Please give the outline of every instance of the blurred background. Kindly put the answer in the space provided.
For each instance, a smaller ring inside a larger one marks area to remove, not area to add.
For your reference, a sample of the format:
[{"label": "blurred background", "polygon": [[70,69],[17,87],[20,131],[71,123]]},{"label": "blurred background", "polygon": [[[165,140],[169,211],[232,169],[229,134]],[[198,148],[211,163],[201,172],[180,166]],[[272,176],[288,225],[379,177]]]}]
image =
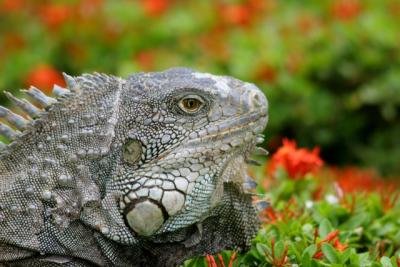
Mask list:
[{"label": "blurred background", "polygon": [[[232,76],[255,83],[264,91],[270,101],[270,121],[266,131],[265,147],[273,152],[280,146],[284,137],[296,140],[299,145],[309,147],[320,146],[323,160],[333,165],[353,165],[376,168],[383,176],[391,176],[400,174],[400,0],[329,0],[325,1],[315,0],[304,1],[292,0],[190,0],[80,0],[60,1],[20,0],[0,0],[0,91],[7,90],[19,95],[18,90],[33,84],[49,94],[53,84],[65,85],[60,72],[76,75],[86,72],[103,72],[126,77],[133,72],[162,70],[175,66],[188,66],[200,71]],[[0,104],[8,105],[5,95],[0,94]]]}]

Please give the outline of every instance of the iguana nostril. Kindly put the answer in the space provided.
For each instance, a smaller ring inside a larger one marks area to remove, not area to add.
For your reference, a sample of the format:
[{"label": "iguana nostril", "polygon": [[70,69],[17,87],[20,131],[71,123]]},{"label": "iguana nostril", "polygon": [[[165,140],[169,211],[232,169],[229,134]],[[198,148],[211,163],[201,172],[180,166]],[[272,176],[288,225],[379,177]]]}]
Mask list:
[{"label": "iguana nostril", "polygon": [[254,103],[257,105],[261,104],[260,103],[260,98],[258,94],[255,94],[253,98],[254,99]]},{"label": "iguana nostril", "polygon": [[264,97],[261,92],[259,92],[255,91],[251,93],[251,99],[252,103],[255,108],[259,108],[263,106],[263,97]]}]

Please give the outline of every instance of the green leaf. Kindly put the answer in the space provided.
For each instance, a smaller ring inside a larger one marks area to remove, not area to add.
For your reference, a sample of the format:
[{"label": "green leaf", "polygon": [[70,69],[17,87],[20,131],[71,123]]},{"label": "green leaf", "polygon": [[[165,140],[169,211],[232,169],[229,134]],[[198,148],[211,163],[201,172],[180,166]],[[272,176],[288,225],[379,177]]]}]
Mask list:
[{"label": "green leaf", "polygon": [[310,266],[313,267],[321,267],[328,266],[330,267],[331,265],[322,261],[314,259],[312,259],[311,264]]},{"label": "green leaf", "polygon": [[302,230],[304,234],[305,234],[311,238],[313,238],[314,234],[314,231],[315,227],[311,224],[307,223],[302,226]]},{"label": "green leaf", "polygon": [[359,255],[354,251],[356,250],[352,250],[352,252],[350,256],[350,264],[358,266],[360,265],[360,259]]},{"label": "green leaf", "polygon": [[288,248],[288,253],[292,255],[296,260],[297,258],[297,261],[300,261],[301,259],[301,254],[300,256],[302,249],[302,247],[300,252],[299,248],[300,250],[299,245],[298,247],[296,243],[289,243],[288,246],[289,250]]},{"label": "green leaf", "polygon": [[207,266],[205,261],[204,257],[196,257],[196,258],[186,261],[184,265],[186,267],[203,267]]},{"label": "green leaf", "polygon": [[301,260],[302,266],[310,266],[312,259],[313,255],[315,254],[317,250],[317,246],[314,244],[313,244],[309,246],[303,251]]},{"label": "green leaf", "polygon": [[334,248],[330,244],[326,243],[322,244],[322,245],[321,249],[323,253],[330,263],[338,263],[340,262],[338,254]]},{"label": "green leaf", "polygon": [[271,254],[271,252],[270,248],[266,245],[262,243],[257,243],[256,245],[256,249],[258,253],[262,258],[266,256],[267,254]]},{"label": "green leaf", "polygon": [[358,254],[359,258],[359,266],[363,267],[364,266],[368,266],[372,263],[371,262],[369,258],[369,253],[367,252],[363,253]]},{"label": "green leaf", "polygon": [[309,254],[304,254],[301,260],[301,265],[304,266],[310,266],[312,258],[311,257]]},{"label": "green leaf", "polygon": [[391,259],[390,259],[393,266],[398,267],[397,261],[398,257],[394,256],[392,256]]},{"label": "green leaf", "polygon": [[339,254],[340,255],[339,258],[340,256],[340,261],[342,264],[346,263],[349,259],[351,255],[354,252],[350,249],[346,249],[343,253]]},{"label": "green leaf", "polygon": [[368,217],[365,213],[361,213],[352,217],[340,227],[343,230],[352,230],[357,228],[358,227],[362,226],[364,222],[368,219]]},{"label": "green leaf", "polygon": [[318,229],[319,235],[321,238],[325,238],[328,234],[334,230],[333,226],[332,225],[328,219],[323,219],[320,224]]},{"label": "green leaf", "polygon": [[275,251],[275,258],[280,259],[282,259],[284,254],[285,246],[284,242],[282,240],[278,240],[280,241],[276,242],[274,247]]},{"label": "green leaf", "polygon": [[389,258],[385,256],[383,256],[382,258],[381,256],[380,262],[382,265],[382,267],[393,267],[393,266]]},{"label": "green leaf", "polygon": [[313,245],[308,246],[304,251],[302,254],[303,258],[304,256],[304,255],[308,254],[309,255],[312,257],[317,251],[317,246],[315,244],[311,244]]}]

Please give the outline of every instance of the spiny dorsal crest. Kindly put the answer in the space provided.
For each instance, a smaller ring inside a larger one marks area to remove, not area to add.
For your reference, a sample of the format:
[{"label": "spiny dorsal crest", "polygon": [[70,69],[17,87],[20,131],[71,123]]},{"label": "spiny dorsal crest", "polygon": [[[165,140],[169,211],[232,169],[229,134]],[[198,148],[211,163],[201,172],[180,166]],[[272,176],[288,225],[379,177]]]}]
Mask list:
[{"label": "spiny dorsal crest", "polygon": [[[55,97],[48,96],[36,87],[32,86],[28,89],[22,89],[21,92],[30,97],[33,101],[33,103],[25,99],[19,99],[9,92],[5,91],[4,93],[14,106],[22,112],[21,115],[15,113],[9,109],[2,106],[0,106],[0,129],[0,135],[11,142],[15,141],[21,136],[32,128],[36,121],[41,120],[49,110],[50,110],[56,105],[61,103],[66,99],[74,94],[78,94],[82,90],[94,90],[100,85],[110,83],[117,78],[99,73],[89,74],[83,74],[82,76],[74,77],[63,73],[64,78],[68,88],[64,88],[57,85],[54,85],[52,93]],[[1,141],[0,142],[0,153],[5,151],[8,145]]]}]

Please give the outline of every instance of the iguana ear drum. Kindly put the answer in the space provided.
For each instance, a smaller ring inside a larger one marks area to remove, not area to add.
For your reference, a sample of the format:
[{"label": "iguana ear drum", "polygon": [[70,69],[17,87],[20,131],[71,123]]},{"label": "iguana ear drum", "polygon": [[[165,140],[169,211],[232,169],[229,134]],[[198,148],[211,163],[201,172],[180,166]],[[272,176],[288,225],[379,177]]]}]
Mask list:
[{"label": "iguana ear drum", "polygon": [[151,199],[145,198],[141,198],[127,206],[124,210],[124,214],[125,220],[128,225],[133,231],[139,235],[145,236],[149,236],[155,233],[162,225],[165,221],[167,219],[168,215],[162,205]]},{"label": "iguana ear drum", "polygon": [[142,142],[136,139],[130,139],[124,144],[123,149],[123,157],[124,161],[130,164],[134,164],[138,162],[140,159],[143,152],[142,149]]}]

